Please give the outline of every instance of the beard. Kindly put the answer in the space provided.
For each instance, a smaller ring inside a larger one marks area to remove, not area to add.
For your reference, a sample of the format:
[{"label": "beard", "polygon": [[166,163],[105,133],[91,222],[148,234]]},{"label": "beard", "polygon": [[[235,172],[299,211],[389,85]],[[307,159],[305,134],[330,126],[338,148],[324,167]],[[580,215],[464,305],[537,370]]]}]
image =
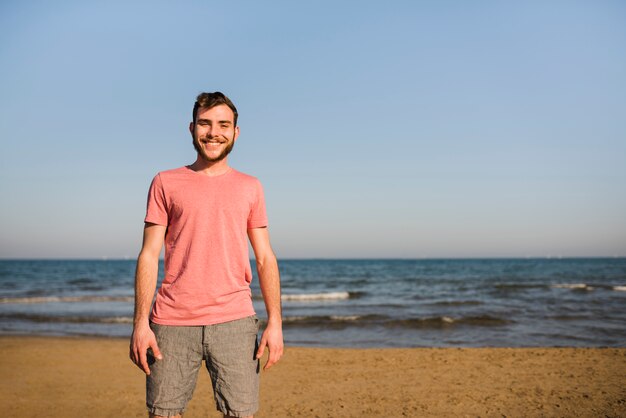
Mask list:
[{"label": "beard", "polygon": [[198,138],[194,134],[193,139],[193,145],[198,154],[201,158],[207,162],[213,163],[221,161],[226,158],[233,148],[235,143],[234,138],[235,137],[231,138],[227,145],[217,157],[210,157],[202,146]]}]

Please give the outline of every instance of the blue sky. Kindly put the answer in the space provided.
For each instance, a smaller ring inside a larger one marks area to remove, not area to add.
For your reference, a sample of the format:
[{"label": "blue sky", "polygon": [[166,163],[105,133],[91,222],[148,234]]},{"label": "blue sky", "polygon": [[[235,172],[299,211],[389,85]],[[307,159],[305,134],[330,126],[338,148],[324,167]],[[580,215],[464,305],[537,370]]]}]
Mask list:
[{"label": "blue sky", "polygon": [[270,2],[152,1],[148,2],[8,1],[0,3],[0,194],[0,257],[135,257],[140,248],[147,189],[155,173],[190,163],[196,158],[187,129],[195,96],[200,92],[220,90],[230,96],[239,108],[241,135],[229,160],[233,167],[261,178],[265,188],[272,241],[278,257],[437,257],[626,256],[626,3],[618,1],[510,1]]}]

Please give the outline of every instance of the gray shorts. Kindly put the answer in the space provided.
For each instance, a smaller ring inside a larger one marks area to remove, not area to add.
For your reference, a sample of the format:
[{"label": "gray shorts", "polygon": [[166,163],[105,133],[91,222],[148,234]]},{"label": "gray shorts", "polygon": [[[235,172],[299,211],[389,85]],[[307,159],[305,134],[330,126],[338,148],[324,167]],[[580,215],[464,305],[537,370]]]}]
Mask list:
[{"label": "gray shorts", "polygon": [[193,394],[199,370],[204,359],[212,381],[217,409],[224,414],[237,417],[252,415],[258,410],[259,374],[259,361],[254,359],[257,348],[258,320],[255,315],[238,320],[207,326],[170,326],[151,323],[150,325],[155,334],[163,359],[156,361],[152,355],[148,356],[151,373],[146,379],[146,402],[149,412],[156,415],[171,416],[183,413]]}]

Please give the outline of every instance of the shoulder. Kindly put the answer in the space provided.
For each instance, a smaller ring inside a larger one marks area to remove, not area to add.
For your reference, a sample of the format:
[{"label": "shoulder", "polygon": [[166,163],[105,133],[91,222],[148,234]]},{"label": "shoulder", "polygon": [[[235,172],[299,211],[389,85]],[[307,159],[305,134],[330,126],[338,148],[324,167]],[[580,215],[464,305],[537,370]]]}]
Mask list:
[{"label": "shoulder", "polygon": [[190,170],[186,167],[181,167],[179,168],[166,170],[158,172],[154,177],[151,184],[151,190],[161,190],[161,192],[167,194],[176,189],[182,188],[190,183],[190,177],[188,173]]},{"label": "shoulder", "polygon": [[187,175],[190,170],[185,166],[177,168],[161,171],[157,173],[156,177],[160,177],[161,179],[174,178],[183,176]]},{"label": "shoulder", "polygon": [[177,183],[181,181],[187,182],[194,176],[190,176],[191,171],[185,166],[177,168],[161,171],[156,174],[153,180],[154,183],[166,185],[165,184]]},{"label": "shoulder", "polygon": [[231,168],[230,176],[232,180],[245,184],[256,187],[260,187],[261,183],[259,179],[253,176],[239,171]]}]

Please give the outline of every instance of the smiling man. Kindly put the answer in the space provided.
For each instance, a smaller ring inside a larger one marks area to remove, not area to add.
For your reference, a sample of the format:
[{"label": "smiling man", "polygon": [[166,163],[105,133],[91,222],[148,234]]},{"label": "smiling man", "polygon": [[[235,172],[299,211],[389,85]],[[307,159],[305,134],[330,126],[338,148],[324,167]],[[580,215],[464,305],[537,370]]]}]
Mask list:
[{"label": "smiling man", "polygon": [[[134,326],[130,347],[130,359],[147,374],[146,401],[151,417],[181,416],[192,396],[203,359],[211,378],[217,407],[225,416],[242,417],[252,416],[258,408],[259,360],[267,347],[269,354],[264,369],[268,369],[280,359],[283,349],[279,270],[270,244],[263,191],[259,180],[230,168],[226,159],[239,135],[237,108],[224,94],[216,92],[199,94],[193,109],[193,119],[189,126],[197,156],[194,164],[160,173],[153,179],[149,192],[142,248],[138,258],[135,285],[135,305]],[[248,239],[255,254],[257,270],[268,316],[268,323],[258,344],[258,320],[253,309],[250,285],[252,277],[248,251]],[[159,255],[165,244],[164,278],[153,305],[152,300],[156,288]]]}]

